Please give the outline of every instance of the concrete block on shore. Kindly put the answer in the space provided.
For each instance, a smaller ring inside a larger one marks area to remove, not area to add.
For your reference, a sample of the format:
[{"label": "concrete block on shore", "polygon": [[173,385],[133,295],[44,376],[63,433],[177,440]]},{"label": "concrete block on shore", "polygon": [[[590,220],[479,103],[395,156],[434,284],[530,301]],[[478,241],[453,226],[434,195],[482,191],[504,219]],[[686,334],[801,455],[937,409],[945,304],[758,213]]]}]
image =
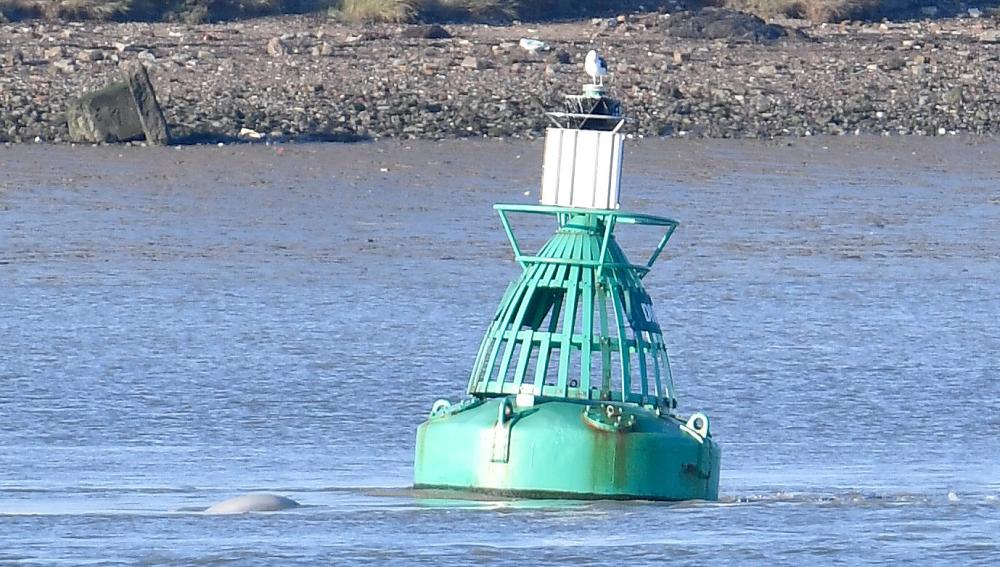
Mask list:
[{"label": "concrete block on shore", "polygon": [[24,63],[24,55],[22,51],[16,49],[12,49],[5,52],[2,61],[2,65],[8,67],[13,67]]},{"label": "concrete block on shore", "polygon": [[156,98],[154,89],[144,65],[134,61],[124,68],[123,73],[127,83],[146,138],[147,142],[154,145],[169,145],[169,135],[166,122]]},{"label": "concrete block on shore", "polygon": [[91,92],[69,102],[66,113],[70,139],[75,142],[101,143],[106,142],[121,142],[138,139],[145,135],[126,82],[119,82],[100,90]]},{"label": "concrete block on shore", "polygon": [[137,61],[125,66],[122,71],[123,81],[117,82],[97,91],[91,92],[69,102],[66,113],[70,139],[77,142],[104,143],[122,142],[144,138],[150,145],[164,145],[169,143],[169,135],[166,123],[156,98],[154,89],[144,66]]}]

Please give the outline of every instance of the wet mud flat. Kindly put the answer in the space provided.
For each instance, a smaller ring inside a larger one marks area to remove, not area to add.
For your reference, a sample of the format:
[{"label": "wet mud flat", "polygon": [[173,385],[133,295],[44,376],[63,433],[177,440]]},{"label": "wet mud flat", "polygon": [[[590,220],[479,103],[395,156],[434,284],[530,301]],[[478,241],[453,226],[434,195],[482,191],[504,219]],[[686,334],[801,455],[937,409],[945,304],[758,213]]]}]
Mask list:
[{"label": "wet mud flat", "polygon": [[[251,261],[276,254],[305,261],[350,262],[362,257],[380,260],[455,257],[468,249],[506,258],[493,218],[493,202],[536,202],[541,168],[541,141],[385,141],[353,145],[323,144],[204,146],[171,148],[26,146],[0,147],[0,202],[5,240],[0,255],[9,275],[29,275],[70,261],[84,269],[96,262],[187,260]],[[982,223],[1000,213],[1000,176],[996,168],[1000,143],[988,138],[811,137],[794,141],[648,140],[628,144],[622,208],[671,216],[683,222],[672,249],[680,261],[718,256],[784,270],[808,265],[819,271],[841,265],[853,271],[871,263],[887,266],[913,258],[947,262],[994,260],[997,248]]]},{"label": "wet mud flat", "polygon": [[[284,226],[288,212],[301,213],[306,220],[349,219],[350,225],[330,224],[327,237],[341,237],[336,254],[360,253],[393,256],[385,237],[367,238],[396,225],[442,232],[442,221],[489,217],[493,211],[482,207],[495,201],[536,202],[541,169],[541,141],[472,140],[457,141],[386,141],[356,144],[322,144],[198,146],[177,148],[22,146],[0,147],[0,189],[8,239],[3,260],[14,264],[23,259],[11,243],[30,236],[34,247],[66,247],[66,234],[96,232],[77,247],[80,254],[116,252],[101,236],[109,217],[97,215],[94,226],[59,223],[60,216],[32,225],[48,206],[77,219],[91,214],[119,210],[119,221],[187,222],[212,243],[220,224],[208,216],[209,209],[229,215],[238,226],[274,230]],[[861,137],[822,137],[777,141],[687,140],[647,140],[628,143],[622,207],[672,216],[703,231],[709,212],[719,224],[707,235],[698,235],[699,245],[739,247],[780,229],[788,240],[770,241],[768,250],[746,250],[751,254],[873,258],[883,247],[929,257],[987,248],[982,237],[962,241],[962,225],[995,215],[1000,204],[999,141],[974,137],[913,138]],[[938,231],[908,233],[892,227],[914,226],[933,218]],[[717,232],[749,222],[758,230],[742,233]],[[193,254],[199,244],[198,233],[184,238]],[[967,215],[943,215],[968,205]],[[38,226],[52,229],[50,242]],[[835,237],[833,226],[849,229]],[[826,247],[812,241],[822,236]],[[185,248],[178,241],[167,247]]]}]

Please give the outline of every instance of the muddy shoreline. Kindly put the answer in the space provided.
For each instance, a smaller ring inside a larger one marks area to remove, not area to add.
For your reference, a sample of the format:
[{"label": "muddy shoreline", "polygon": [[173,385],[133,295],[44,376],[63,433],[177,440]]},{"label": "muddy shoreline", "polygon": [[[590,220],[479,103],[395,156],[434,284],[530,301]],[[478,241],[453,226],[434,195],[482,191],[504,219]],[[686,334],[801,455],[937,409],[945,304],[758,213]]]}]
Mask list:
[{"label": "muddy shoreline", "polygon": [[[778,41],[756,42],[745,38],[697,39],[676,37],[668,31],[671,14],[651,14],[604,20],[508,26],[448,25],[448,38],[417,38],[409,25],[350,26],[314,16],[277,17],[218,24],[17,22],[0,26],[0,142],[68,143],[64,113],[66,100],[116,79],[121,63],[138,59],[148,66],[173,134],[183,143],[257,139],[302,140],[441,139],[474,137],[537,138],[547,126],[540,108],[558,101],[562,93],[576,92],[585,78],[582,68],[585,51],[596,47],[610,60],[612,93],[621,98],[630,117],[627,131],[637,137],[775,138],[817,135],[996,134],[1000,131],[1000,31],[995,20],[974,17],[895,23],[816,25],[796,20],[779,21],[790,33]],[[548,49],[531,54],[517,44],[524,37],[545,41]]]}]

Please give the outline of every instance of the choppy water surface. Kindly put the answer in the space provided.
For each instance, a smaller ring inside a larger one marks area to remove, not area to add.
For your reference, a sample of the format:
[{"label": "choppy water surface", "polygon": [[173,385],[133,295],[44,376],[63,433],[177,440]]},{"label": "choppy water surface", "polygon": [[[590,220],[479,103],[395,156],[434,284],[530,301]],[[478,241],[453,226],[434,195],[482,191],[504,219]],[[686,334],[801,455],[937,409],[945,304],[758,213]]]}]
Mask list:
[{"label": "choppy water surface", "polygon": [[[397,563],[401,565],[664,562],[695,564],[921,563],[996,564],[1000,559],[1000,316],[1000,145],[991,141],[871,140],[801,144],[645,142],[627,156],[625,207],[675,217],[682,222],[661,264],[646,280],[671,350],[683,412],[705,410],[724,452],[721,502],[682,504],[439,499],[409,490],[414,430],[437,397],[460,399],[481,333],[515,267],[491,206],[496,201],[532,202],[539,172],[539,144],[463,143],[399,145],[197,148],[161,150],[23,147],[0,150],[0,565]],[[285,494],[307,505],[293,511],[232,517],[207,516],[193,510],[250,490]],[[626,234],[619,238],[637,256],[651,247],[651,234]],[[530,222],[520,227],[528,240],[543,240],[552,227]]]}]

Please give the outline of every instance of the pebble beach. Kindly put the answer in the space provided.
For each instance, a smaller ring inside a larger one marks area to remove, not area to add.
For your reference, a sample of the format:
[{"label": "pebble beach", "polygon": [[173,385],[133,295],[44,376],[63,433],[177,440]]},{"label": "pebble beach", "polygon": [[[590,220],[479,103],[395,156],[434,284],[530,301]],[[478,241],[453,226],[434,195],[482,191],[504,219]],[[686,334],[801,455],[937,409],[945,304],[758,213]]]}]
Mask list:
[{"label": "pebble beach", "polygon": [[[683,37],[675,23],[682,14],[655,13],[546,24],[417,26],[413,25],[348,25],[321,16],[285,16],[213,24],[53,22],[27,21],[0,25],[0,142],[69,143],[64,111],[68,100],[118,80],[122,63],[137,59],[146,65],[173,136],[179,143],[272,140],[448,139],[466,137],[539,138],[547,123],[542,111],[587,81],[582,64],[588,49],[597,49],[610,62],[609,94],[622,99],[629,121],[625,131],[636,137],[772,138],[817,135],[902,135],[991,134],[1000,132],[1000,28],[994,18],[968,17],[905,22],[812,24],[804,20],[774,21],[783,32],[778,39],[736,34],[719,37]],[[521,45],[524,38],[540,41],[544,47],[530,51]]]}]

